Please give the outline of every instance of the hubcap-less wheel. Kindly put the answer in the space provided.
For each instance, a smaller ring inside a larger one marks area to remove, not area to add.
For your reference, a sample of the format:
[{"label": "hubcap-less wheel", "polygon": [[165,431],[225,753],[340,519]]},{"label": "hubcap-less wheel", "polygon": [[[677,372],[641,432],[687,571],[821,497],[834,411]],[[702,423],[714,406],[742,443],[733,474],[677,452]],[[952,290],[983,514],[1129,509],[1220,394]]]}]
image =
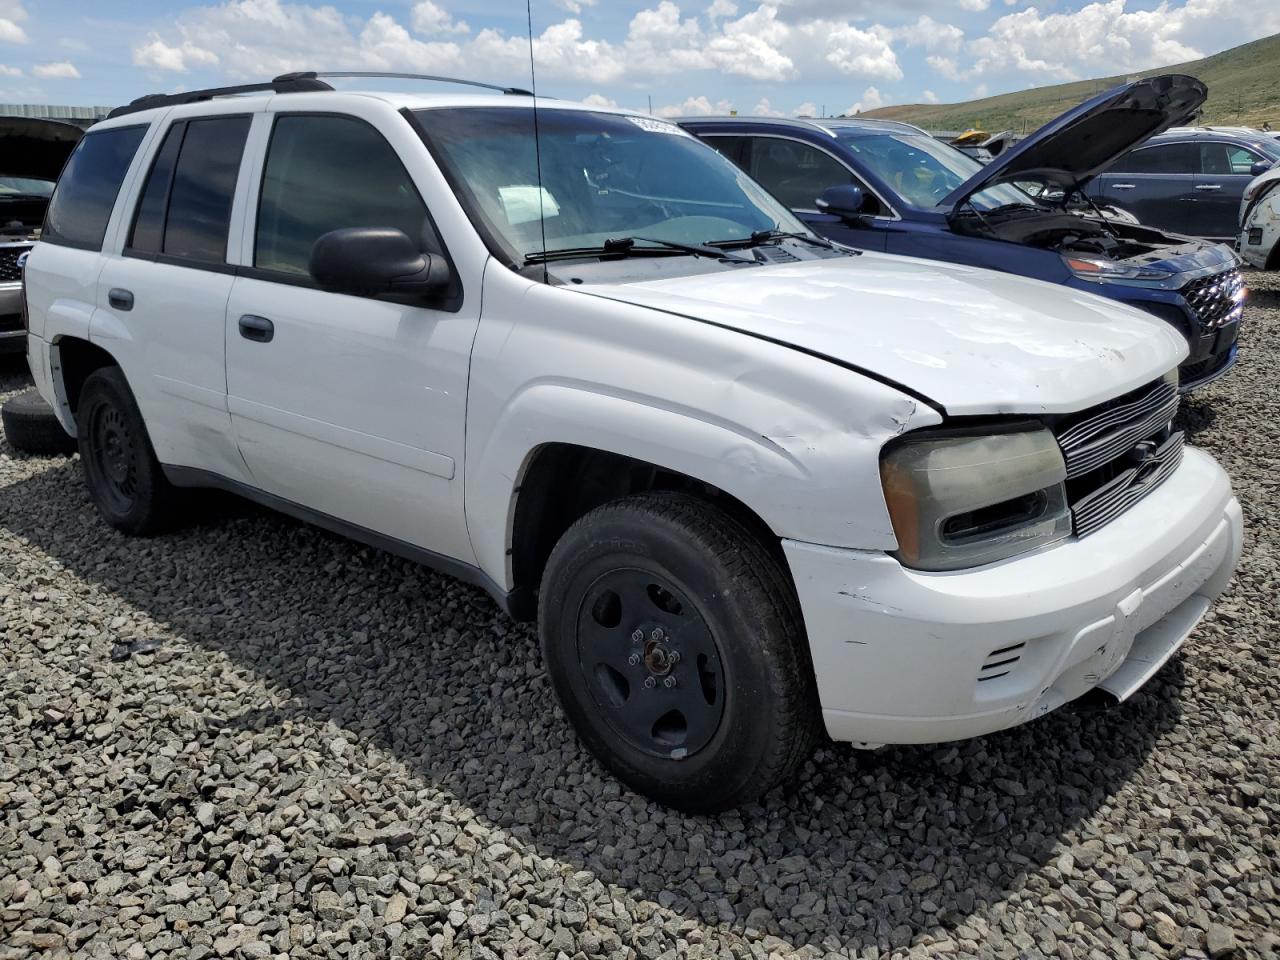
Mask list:
[{"label": "hubcap-less wheel", "polygon": [[123,513],[131,509],[137,490],[135,443],[124,417],[116,407],[104,404],[94,408],[89,426],[89,441],[92,464],[101,481],[101,492],[111,501],[114,508]]},{"label": "hubcap-less wheel", "polygon": [[694,604],[662,575],[635,568],[620,568],[598,576],[585,593],[577,617],[577,658],[582,677],[604,720],[629,744],[649,754],[665,758],[689,756],[706,745],[718,729],[724,710],[725,685],[720,654],[710,629]]}]

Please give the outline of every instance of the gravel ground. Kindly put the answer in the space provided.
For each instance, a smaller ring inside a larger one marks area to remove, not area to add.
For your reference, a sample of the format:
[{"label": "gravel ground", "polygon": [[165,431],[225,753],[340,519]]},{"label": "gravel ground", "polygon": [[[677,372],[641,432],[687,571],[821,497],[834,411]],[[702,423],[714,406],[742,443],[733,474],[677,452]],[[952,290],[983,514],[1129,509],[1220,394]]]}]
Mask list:
[{"label": "gravel ground", "polygon": [[[1229,468],[1244,506],[1249,541],[1237,581],[1178,657],[1124,707],[1099,715],[1061,711],[1021,729],[967,743],[858,753],[838,746],[821,750],[793,790],[738,813],[705,820],[674,814],[623,790],[580,750],[552,700],[531,628],[511,624],[479,590],[234,501],[211,499],[189,530],[147,542],[118,536],[95,517],[73,459],[27,459],[0,440],[0,956],[177,957],[772,957],[965,955],[1076,958],[1280,956],[1280,661],[1275,650],[1280,522],[1274,504],[1280,473],[1280,275],[1255,275],[1239,369],[1186,404],[1185,423]],[[27,385],[21,366],[0,370],[0,397]]]}]

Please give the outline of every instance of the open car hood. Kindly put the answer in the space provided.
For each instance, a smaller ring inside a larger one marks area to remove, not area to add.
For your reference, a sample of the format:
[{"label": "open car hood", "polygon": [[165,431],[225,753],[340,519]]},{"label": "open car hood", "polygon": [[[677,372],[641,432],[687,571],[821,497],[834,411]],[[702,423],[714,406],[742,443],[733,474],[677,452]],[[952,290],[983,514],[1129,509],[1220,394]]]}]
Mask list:
[{"label": "open car hood", "polygon": [[1022,180],[1034,180],[1052,183],[1070,190],[1079,188],[1125,153],[1159,133],[1188,121],[1207,98],[1207,88],[1201,81],[1186,75],[1162,75],[1139,80],[1102,93],[1062,114],[1014,146],[1006,150],[944,198],[940,205],[953,208],[974,194],[996,184]]},{"label": "open car hood", "polygon": [[67,159],[84,132],[75,125],[58,121],[16,116],[0,116],[0,176],[56,181]]}]

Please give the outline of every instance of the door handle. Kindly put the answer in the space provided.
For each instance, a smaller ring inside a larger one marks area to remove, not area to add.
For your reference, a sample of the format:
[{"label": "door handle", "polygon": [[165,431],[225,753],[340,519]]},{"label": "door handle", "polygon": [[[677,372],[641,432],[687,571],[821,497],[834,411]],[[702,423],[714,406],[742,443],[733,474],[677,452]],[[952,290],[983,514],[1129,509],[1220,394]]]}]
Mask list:
[{"label": "door handle", "polygon": [[114,309],[122,311],[127,311],[131,310],[134,304],[134,296],[131,291],[121,288],[111,288],[108,293],[108,301],[110,306]]},{"label": "door handle", "polygon": [[1220,185],[1212,184],[1199,184],[1194,188],[1198,191],[1218,191],[1222,188]]},{"label": "door handle", "polygon": [[1123,190],[1130,190],[1135,188],[1135,184],[1131,183],[1116,183],[1111,185],[1112,189]]},{"label": "door handle", "polygon": [[265,343],[272,341],[274,334],[274,325],[269,319],[259,316],[246,314],[241,316],[238,323],[241,336],[252,341]]}]

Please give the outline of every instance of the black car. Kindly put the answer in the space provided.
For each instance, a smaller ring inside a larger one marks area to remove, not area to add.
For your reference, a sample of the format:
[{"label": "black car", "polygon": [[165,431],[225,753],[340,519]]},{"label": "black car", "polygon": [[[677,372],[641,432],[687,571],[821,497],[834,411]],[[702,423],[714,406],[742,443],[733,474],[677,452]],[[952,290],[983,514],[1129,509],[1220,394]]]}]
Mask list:
[{"label": "black car", "polygon": [[1239,228],[1238,219],[1243,193],[1250,181],[1280,161],[1280,141],[1265,133],[1244,128],[1192,127],[1173,129],[1151,139],[1121,157],[1089,185],[1088,193],[1097,201],[1122,207],[1147,225],[1192,236],[1234,241]]}]

